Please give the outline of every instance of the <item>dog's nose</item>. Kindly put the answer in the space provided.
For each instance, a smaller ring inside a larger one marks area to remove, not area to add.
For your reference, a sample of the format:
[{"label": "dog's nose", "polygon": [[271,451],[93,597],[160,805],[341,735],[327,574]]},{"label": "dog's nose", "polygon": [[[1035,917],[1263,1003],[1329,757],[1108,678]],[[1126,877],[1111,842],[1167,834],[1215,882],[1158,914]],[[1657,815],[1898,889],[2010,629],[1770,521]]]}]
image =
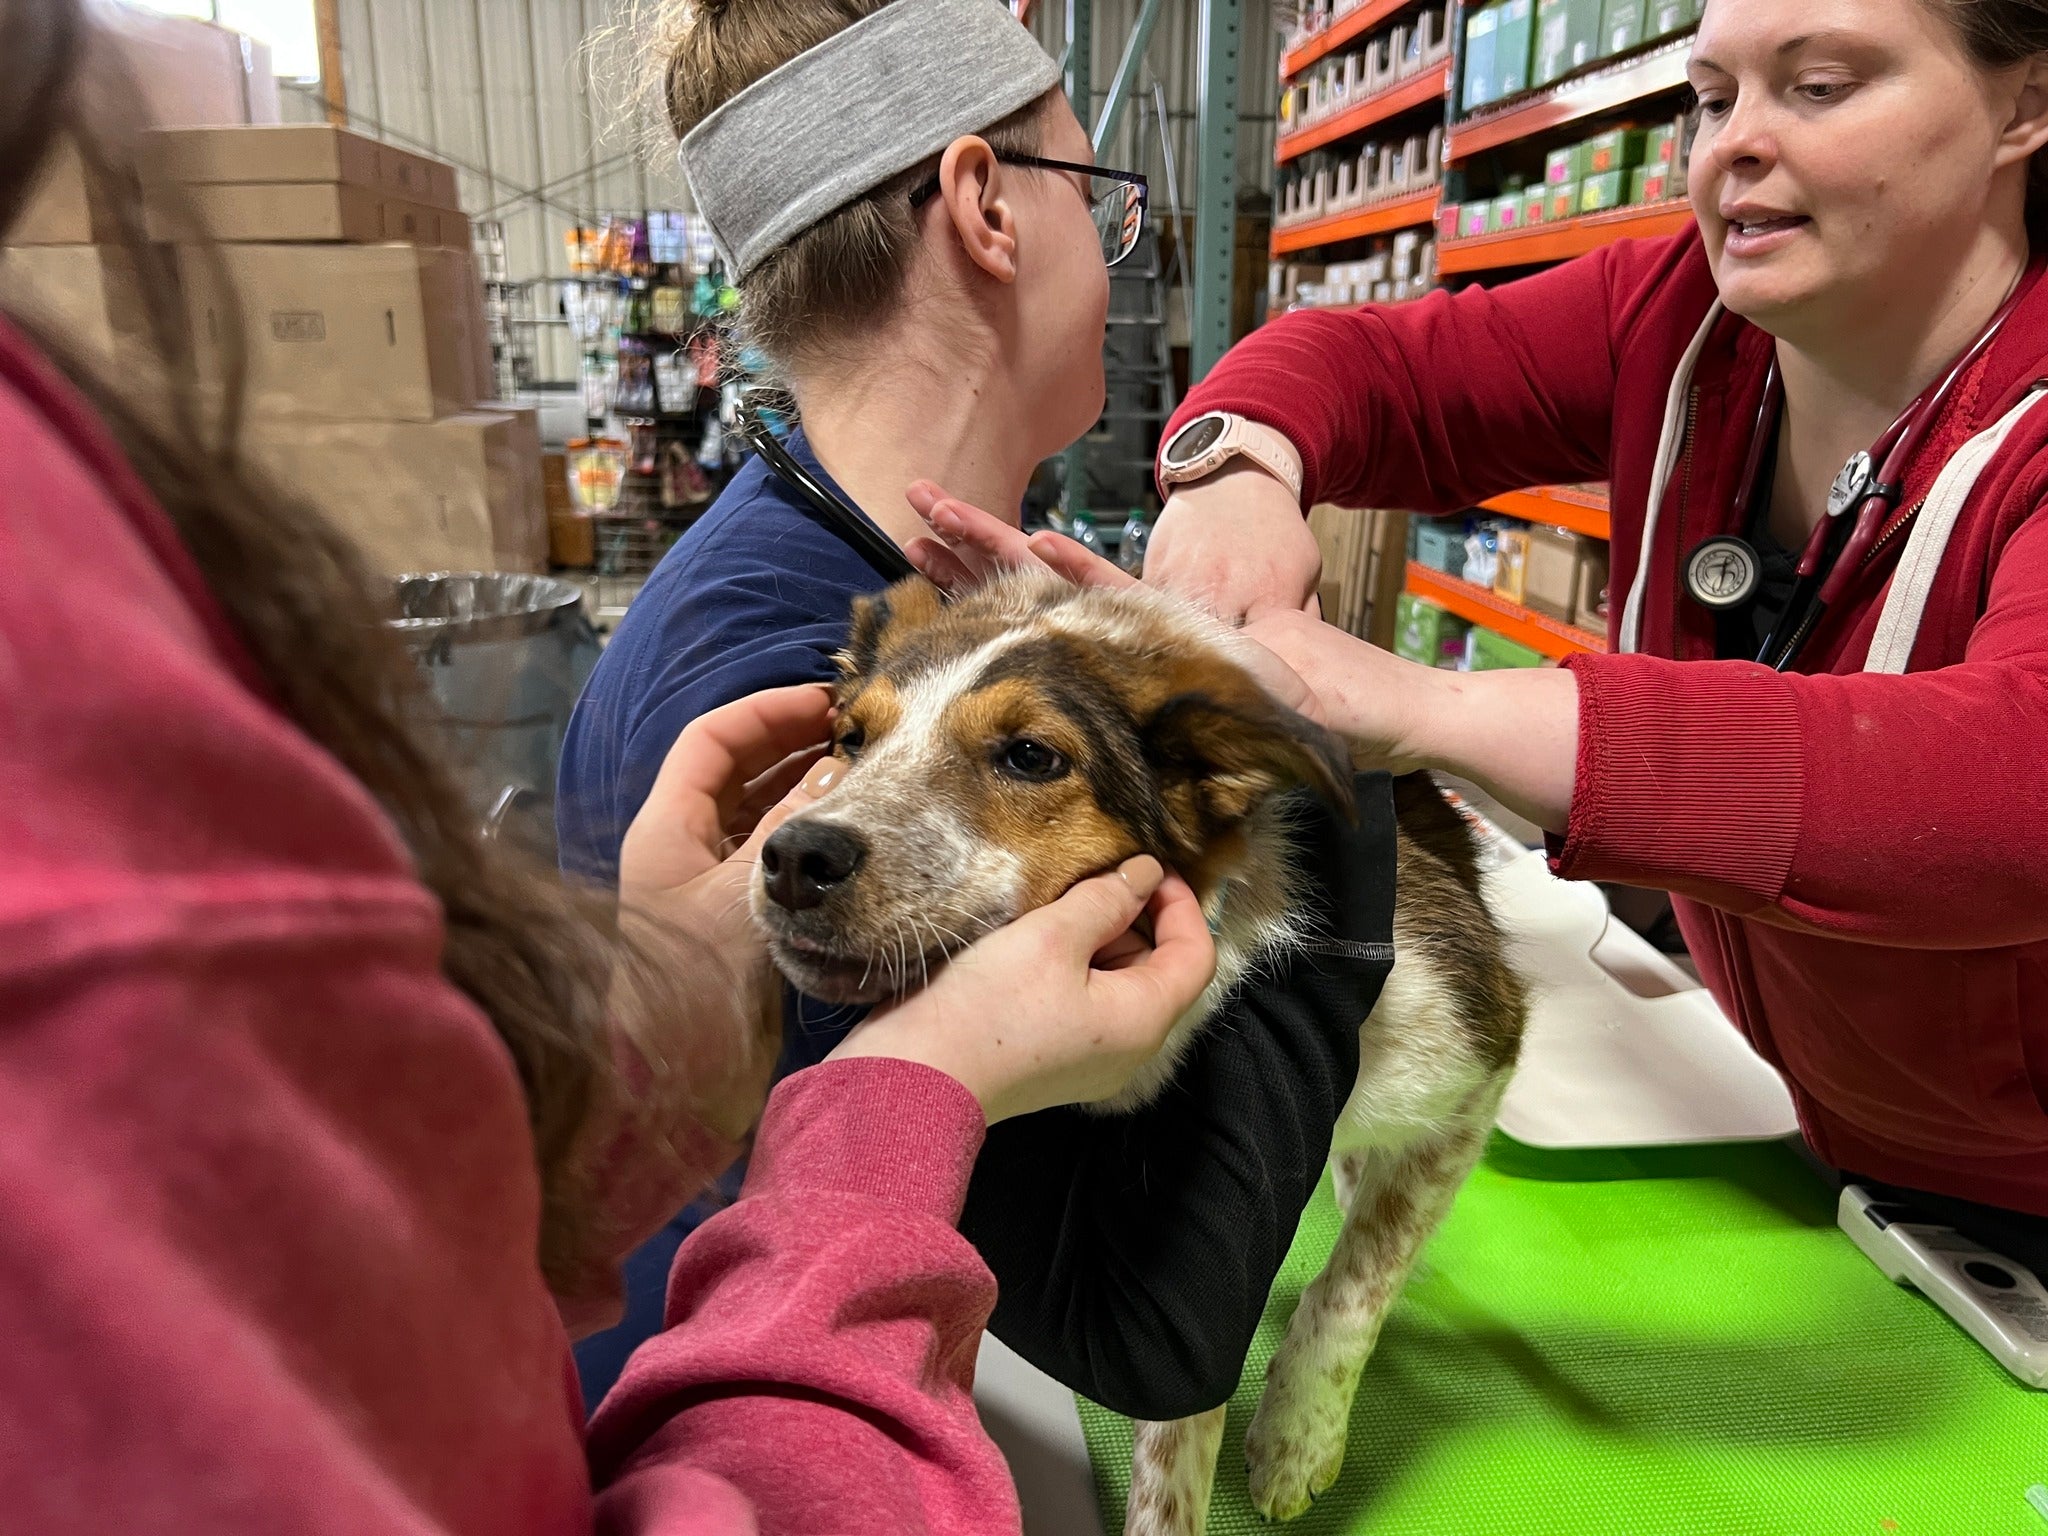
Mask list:
[{"label": "dog's nose", "polygon": [[840,826],[813,820],[792,820],[776,831],[763,846],[760,859],[768,897],[787,910],[807,910],[820,906],[831,892],[853,876],[866,858],[867,848],[860,836]]}]

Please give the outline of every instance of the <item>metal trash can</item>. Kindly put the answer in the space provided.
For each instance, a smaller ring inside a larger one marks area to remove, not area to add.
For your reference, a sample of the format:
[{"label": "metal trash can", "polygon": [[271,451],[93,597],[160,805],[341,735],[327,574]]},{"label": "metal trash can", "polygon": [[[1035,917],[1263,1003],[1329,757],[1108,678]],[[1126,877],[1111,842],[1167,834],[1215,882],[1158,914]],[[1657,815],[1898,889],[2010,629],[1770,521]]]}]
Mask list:
[{"label": "metal trash can", "polygon": [[581,589],[564,580],[518,573],[443,573],[405,575],[395,579],[398,614],[392,621],[428,677],[452,755],[470,776],[472,805],[492,835],[509,838],[552,862],[556,851],[553,820],[555,773],[571,710],[600,653],[600,643],[584,611]]}]

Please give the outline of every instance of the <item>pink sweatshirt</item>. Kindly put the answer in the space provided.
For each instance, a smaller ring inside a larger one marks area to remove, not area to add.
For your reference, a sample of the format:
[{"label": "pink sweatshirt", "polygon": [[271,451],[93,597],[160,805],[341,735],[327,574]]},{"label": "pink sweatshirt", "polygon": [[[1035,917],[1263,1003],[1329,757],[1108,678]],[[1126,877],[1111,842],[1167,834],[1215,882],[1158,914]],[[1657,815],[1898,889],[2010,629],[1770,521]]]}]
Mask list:
[{"label": "pink sweatshirt", "polygon": [[995,1283],[954,1226],[984,1124],[972,1096],[941,1074],[899,1062],[832,1063],[784,1082],[769,1105],[744,1197],[685,1244],[672,1278],[669,1329],[641,1350],[585,1438],[564,1325],[534,1263],[540,1195],[516,1072],[487,1019],[440,975],[441,919],[388,822],[355,782],[275,709],[171,529],[92,416],[16,332],[0,323],[0,1319],[0,1527],[28,1532],[294,1532],[1005,1532],[1021,1523],[1005,1465],[973,1414],[971,1371]]}]

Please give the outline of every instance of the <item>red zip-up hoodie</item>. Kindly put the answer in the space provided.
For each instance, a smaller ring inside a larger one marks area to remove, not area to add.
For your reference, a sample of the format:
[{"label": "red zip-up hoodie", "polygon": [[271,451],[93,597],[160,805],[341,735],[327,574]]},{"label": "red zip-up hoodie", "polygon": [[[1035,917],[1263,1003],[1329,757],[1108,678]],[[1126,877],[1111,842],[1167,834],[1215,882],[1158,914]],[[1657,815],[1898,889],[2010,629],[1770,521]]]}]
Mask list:
[{"label": "red zip-up hoodie", "polygon": [[1524,486],[1609,480],[1613,511],[1611,629],[1640,564],[1648,566],[1640,653],[1573,657],[1582,702],[1577,782],[1567,835],[1552,851],[1560,875],[1670,889],[1690,948],[1716,998],[1790,1083],[1811,1145],[1828,1162],[1890,1182],[2048,1215],[2048,514],[2048,403],[2026,416],[1980,479],[1945,550],[1905,676],[1861,671],[1911,515],[1952,453],[2048,376],[2048,284],[2034,280],[1999,339],[1962,382],[1907,478],[1898,526],[1808,643],[1792,674],[1716,659],[1713,616],[1683,595],[1680,561],[1705,536],[1736,531],[1733,504],[1774,343],[1734,315],[1717,323],[1692,375],[1685,443],[1647,552],[1644,515],[1672,381],[1717,295],[1697,230],[1665,240],[1621,243],[1524,281],[1386,308],[1282,316],[1239,345],[1186,401],[1168,431],[1205,410],[1232,410],[1280,429],[1303,454],[1306,500],[1448,513]]},{"label": "red zip-up hoodie", "polygon": [[[175,534],[88,411],[9,326],[0,325],[0,1531],[226,1536],[559,1536],[595,1530],[687,1536],[1016,1532],[1017,1495],[970,1399],[976,1348],[996,1290],[985,1264],[954,1228],[985,1127],[973,1096],[931,1068],[891,1061],[827,1062],[778,1085],[758,1133],[744,1195],[685,1242],[670,1278],[668,1327],[638,1350],[586,1435],[567,1334],[536,1263],[541,1191],[516,1068],[488,1020],[441,975],[442,916],[387,819],[357,782],[277,710]],[[613,1215],[657,1226],[694,1187],[649,1157],[614,1169]],[[701,1137],[680,1148],[708,1179],[717,1149]]]}]

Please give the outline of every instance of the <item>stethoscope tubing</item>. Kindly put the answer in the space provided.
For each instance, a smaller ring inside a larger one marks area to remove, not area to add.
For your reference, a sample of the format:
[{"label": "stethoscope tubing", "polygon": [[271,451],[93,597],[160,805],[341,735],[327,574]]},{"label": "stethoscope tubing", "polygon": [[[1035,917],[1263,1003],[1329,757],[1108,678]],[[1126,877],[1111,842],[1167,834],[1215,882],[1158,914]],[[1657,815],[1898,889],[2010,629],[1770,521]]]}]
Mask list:
[{"label": "stethoscope tubing", "polygon": [[[2018,283],[1965,351],[1897,417],[1864,457],[1870,477],[1851,518],[1831,507],[1809,537],[1798,562],[1795,583],[1784,610],[1757,654],[1756,661],[1781,672],[1789,668],[1828,610],[1845,593],[1903,496],[1903,475],[1922,447],[1957,384],[1992,344],[2019,303],[2025,284]],[[1736,501],[1737,526],[1746,527],[1765,449],[1783,402],[1782,380],[1774,357]]]},{"label": "stethoscope tubing", "polygon": [[779,480],[795,491],[810,516],[853,548],[876,571],[892,582],[918,574],[899,547],[878,530],[856,507],[814,477],[774,437],[765,424],[744,400],[736,405],[736,420],[741,434]]}]

